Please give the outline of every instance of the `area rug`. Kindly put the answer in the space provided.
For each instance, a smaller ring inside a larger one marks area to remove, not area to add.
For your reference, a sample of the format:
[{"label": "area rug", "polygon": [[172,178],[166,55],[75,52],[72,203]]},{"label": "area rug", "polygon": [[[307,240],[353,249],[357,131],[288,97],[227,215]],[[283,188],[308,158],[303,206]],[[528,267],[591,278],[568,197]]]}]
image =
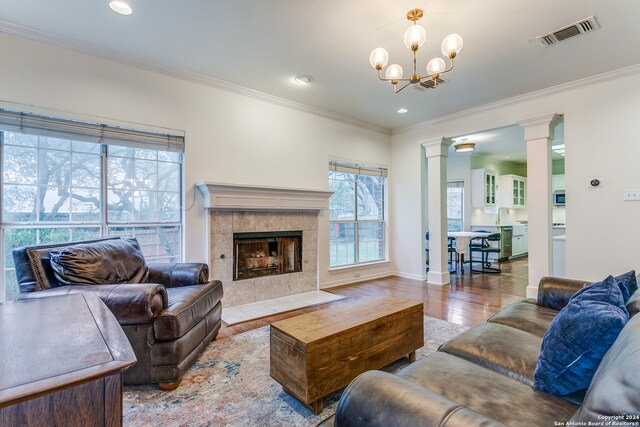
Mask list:
[{"label": "area rug", "polygon": [[[326,398],[324,410],[317,417],[296,400],[284,392],[279,384],[269,377],[269,325],[255,330],[213,342],[199,358],[184,377],[181,386],[170,392],[161,391],[155,386],[125,386],[123,406],[125,426],[170,426],[174,427],[245,426],[314,426],[335,412],[341,391],[337,392]],[[425,316],[425,346],[417,350],[417,360],[437,350],[439,345],[468,328],[441,320]],[[408,364],[405,358],[384,369],[393,372]]]}]

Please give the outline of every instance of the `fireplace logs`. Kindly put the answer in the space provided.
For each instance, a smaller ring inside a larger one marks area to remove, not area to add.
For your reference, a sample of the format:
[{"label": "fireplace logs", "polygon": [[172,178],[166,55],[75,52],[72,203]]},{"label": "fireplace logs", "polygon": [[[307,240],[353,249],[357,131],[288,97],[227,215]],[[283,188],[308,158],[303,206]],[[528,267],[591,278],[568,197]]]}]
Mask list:
[{"label": "fireplace logs", "polygon": [[234,233],[234,280],[240,280],[263,276],[302,271],[302,231],[284,231],[282,232],[247,233]]}]

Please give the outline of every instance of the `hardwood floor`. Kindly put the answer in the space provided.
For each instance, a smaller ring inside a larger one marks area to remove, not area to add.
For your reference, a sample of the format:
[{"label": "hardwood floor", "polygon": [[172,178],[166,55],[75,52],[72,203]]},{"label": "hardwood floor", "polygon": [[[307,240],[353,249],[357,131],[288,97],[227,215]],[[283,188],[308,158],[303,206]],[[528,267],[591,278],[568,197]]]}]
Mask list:
[{"label": "hardwood floor", "polygon": [[217,340],[268,325],[276,321],[333,306],[349,303],[353,299],[389,295],[423,302],[426,315],[462,325],[473,326],[482,323],[506,305],[525,298],[527,285],[528,265],[527,257],[518,260],[501,263],[502,274],[491,274],[471,273],[465,267],[465,274],[451,274],[451,285],[442,287],[415,280],[401,278],[394,276],[330,288],[324,291],[344,295],[350,298],[330,303],[300,309],[227,327],[224,323],[218,335]]}]

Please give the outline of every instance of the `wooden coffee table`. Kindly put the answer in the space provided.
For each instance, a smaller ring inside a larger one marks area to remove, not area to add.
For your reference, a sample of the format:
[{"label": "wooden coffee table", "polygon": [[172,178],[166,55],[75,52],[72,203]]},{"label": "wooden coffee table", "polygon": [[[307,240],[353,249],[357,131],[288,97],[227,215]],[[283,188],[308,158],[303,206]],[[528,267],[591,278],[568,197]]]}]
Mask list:
[{"label": "wooden coffee table", "polygon": [[307,405],[316,415],[322,411],[324,397],[348,384],[358,375],[368,370],[379,369],[400,358],[408,355],[410,363],[415,361],[415,350],[424,346],[423,303],[391,297],[363,299],[276,322],[271,325],[270,344],[270,376],[280,383],[285,391]]}]

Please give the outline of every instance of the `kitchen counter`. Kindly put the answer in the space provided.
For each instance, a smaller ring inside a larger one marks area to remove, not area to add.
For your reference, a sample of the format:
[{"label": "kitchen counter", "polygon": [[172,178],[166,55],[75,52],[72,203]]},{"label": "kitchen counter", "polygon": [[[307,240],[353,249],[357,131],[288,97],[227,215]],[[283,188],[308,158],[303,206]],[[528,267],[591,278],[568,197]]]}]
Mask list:
[{"label": "kitchen counter", "polygon": [[495,225],[497,224],[472,224],[471,227],[511,227],[519,225],[527,225],[525,224],[508,224],[502,223],[504,224]]}]

